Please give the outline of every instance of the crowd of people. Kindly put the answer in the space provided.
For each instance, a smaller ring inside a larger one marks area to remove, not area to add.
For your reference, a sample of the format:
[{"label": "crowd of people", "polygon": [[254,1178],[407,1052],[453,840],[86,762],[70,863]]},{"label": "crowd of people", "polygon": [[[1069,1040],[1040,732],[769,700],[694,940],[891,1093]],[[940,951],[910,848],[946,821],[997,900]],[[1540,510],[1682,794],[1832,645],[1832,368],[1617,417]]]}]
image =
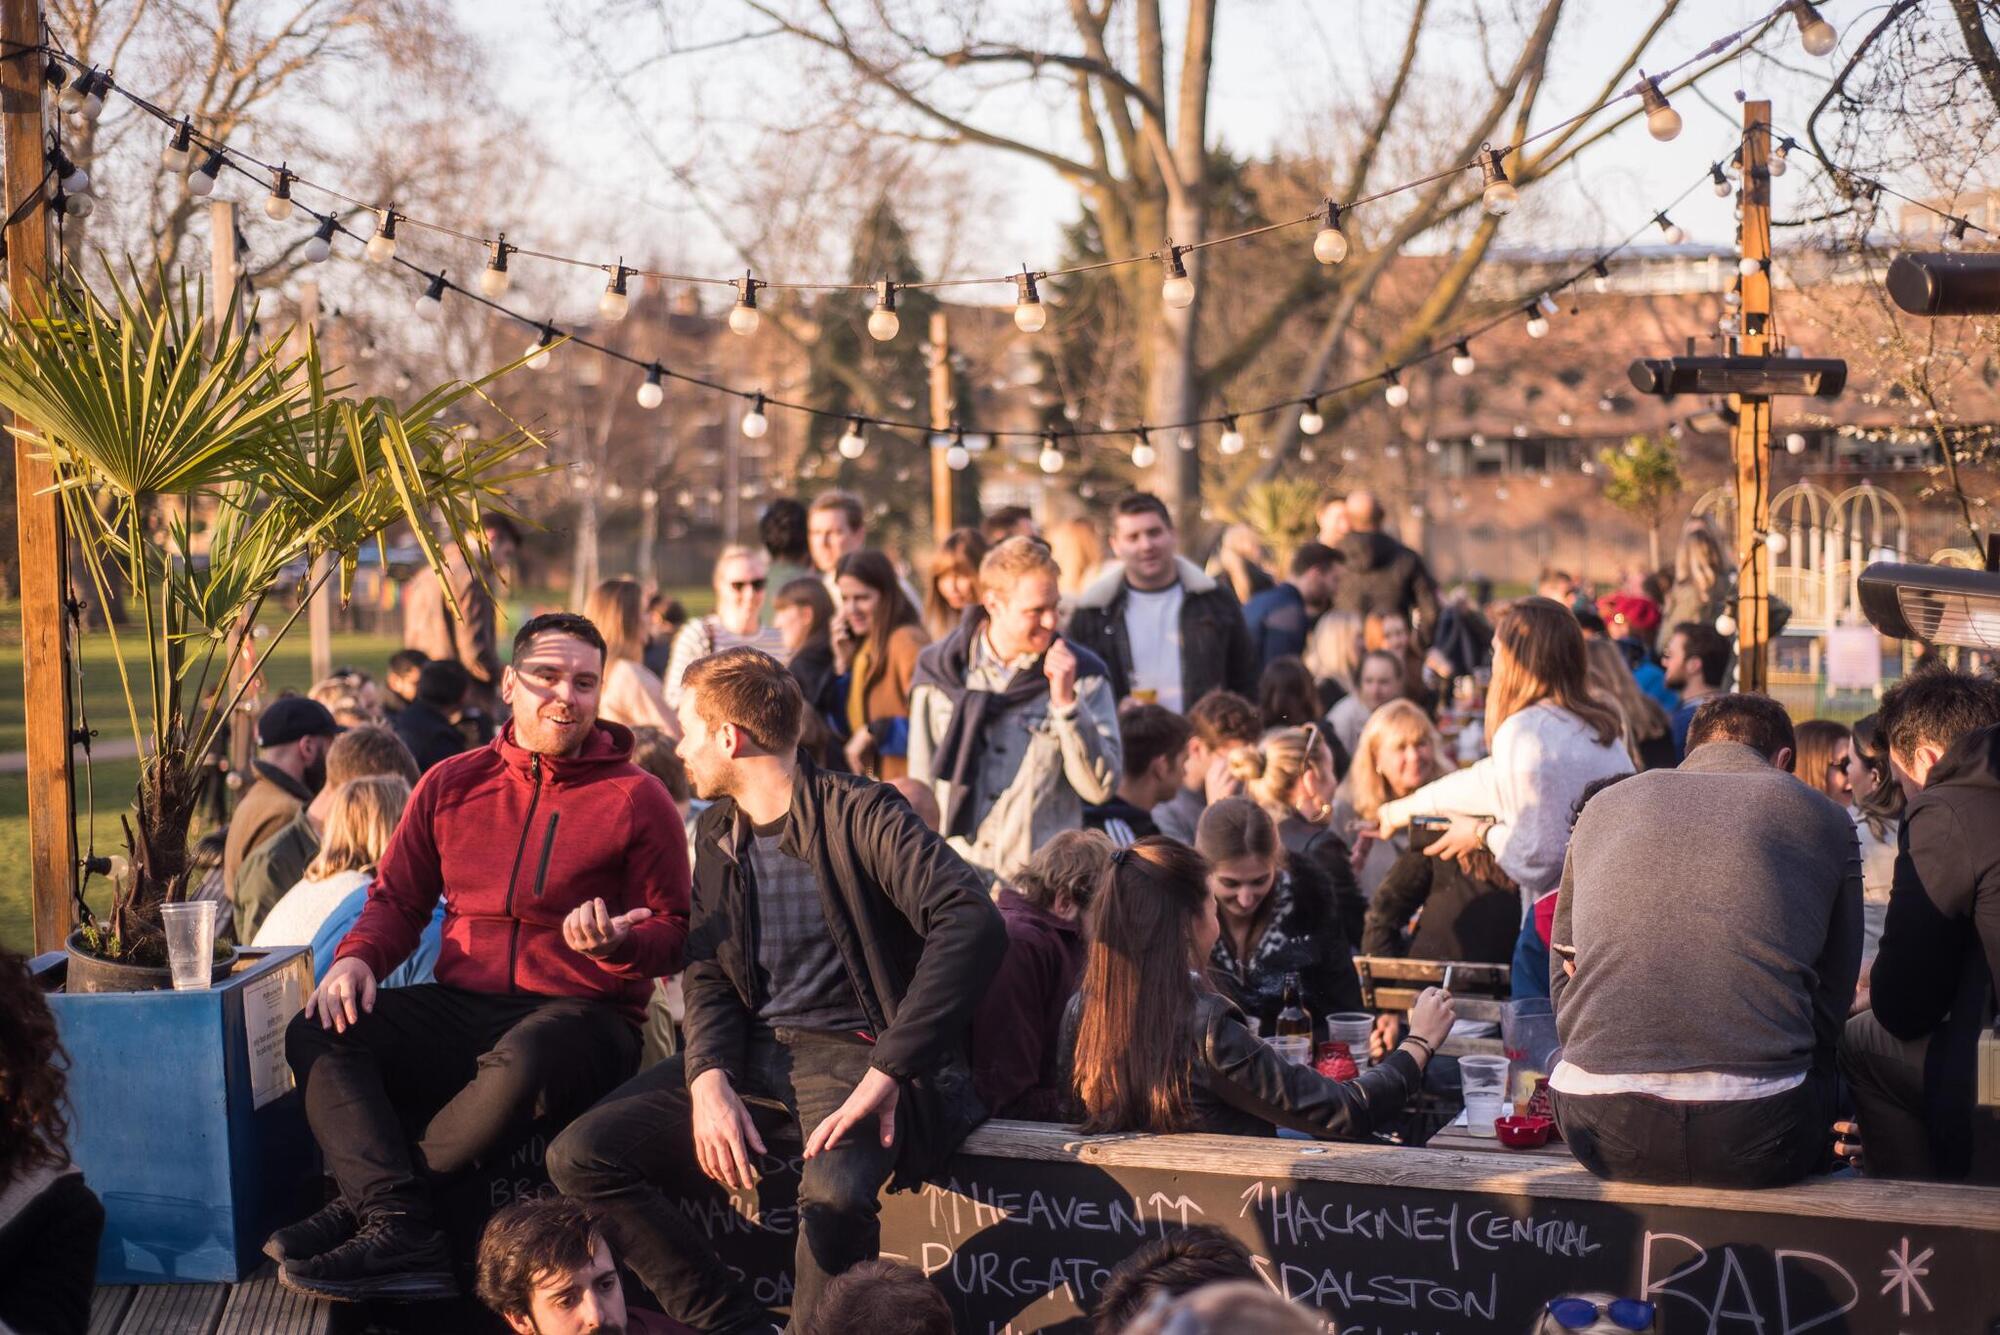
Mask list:
[{"label": "crowd of people", "polygon": [[[1097,1133],[1203,1132],[1419,1143],[1458,1108],[1453,1037],[1476,1037],[1444,987],[1424,988],[1407,1011],[1370,1012],[1356,955],[1510,967],[1513,995],[1551,999],[1561,1046],[1546,1080],[1557,1130],[1583,1167],[1610,1180],[1735,1187],[1777,1185],[1828,1172],[1962,1179],[1980,1160],[1971,1083],[2000,968],[2000,846],[1984,821],[2000,785],[2000,684],[1930,665],[1895,685],[1859,725],[1793,719],[1769,697],[1730,691],[1732,646],[1713,626],[1728,591],[1714,537],[1691,526],[1675,568],[1591,596],[1559,570],[1522,598],[1438,586],[1364,491],[1330,501],[1278,576],[1242,541],[1198,565],[1157,497],[1121,497],[1104,533],[1073,520],[1042,534],[1023,510],[953,533],[913,572],[869,544],[860,503],[837,492],[769,507],[757,547],[726,547],[713,564],[714,611],[698,617],[622,578],[521,624],[502,663],[490,575],[518,538],[496,517],[484,557],[453,556],[451,593],[413,591],[411,645],[375,680],[352,670],[262,711],[255,780],[238,798],[214,882],[244,943],[311,946],[318,982],[286,1046],[334,1191],[266,1247],[288,1287],[332,1300],[443,1298],[460,1290],[437,1193],[538,1124],[556,1132],[545,1165],[558,1196],[496,1217],[479,1256],[477,1294],[516,1330],[618,1329],[615,1256],[672,1319],[704,1331],[769,1331],[774,1315],[731,1275],[679,1201],[707,1185],[753,1190],[779,1144],[803,1146],[792,1318],[797,1331],[949,1329],[922,1276],[879,1262],[878,1196],[931,1178],[983,1117],[1060,1121]],[[1096,1317],[1099,1331],[1163,1328],[1146,1272],[1253,1280],[1221,1234],[1113,1278]],[[40,1122],[41,1154],[10,1165],[61,1186],[61,1122]]]}]

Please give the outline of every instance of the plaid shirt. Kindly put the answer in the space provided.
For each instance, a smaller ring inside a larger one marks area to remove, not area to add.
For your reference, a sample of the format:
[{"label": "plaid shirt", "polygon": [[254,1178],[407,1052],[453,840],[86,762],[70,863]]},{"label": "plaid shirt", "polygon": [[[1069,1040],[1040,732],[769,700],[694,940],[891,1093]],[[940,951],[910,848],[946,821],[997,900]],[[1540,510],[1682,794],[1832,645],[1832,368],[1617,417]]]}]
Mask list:
[{"label": "plaid shirt", "polygon": [[764,1000],[758,1015],[770,1027],[836,1032],[865,1031],[868,1026],[828,924],[815,874],[810,865],[779,852],[783,821],[766,832],[751,828],[746,831],[744,861],[754,893],[758,967],[763,976]]}]

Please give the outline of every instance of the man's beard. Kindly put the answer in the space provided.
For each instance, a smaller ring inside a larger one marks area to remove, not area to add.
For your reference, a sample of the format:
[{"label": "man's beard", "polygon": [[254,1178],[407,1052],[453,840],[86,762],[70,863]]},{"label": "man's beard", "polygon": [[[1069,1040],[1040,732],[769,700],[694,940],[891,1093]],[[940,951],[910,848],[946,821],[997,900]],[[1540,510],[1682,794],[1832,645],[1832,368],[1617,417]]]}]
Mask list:
[{"label": "man's beard", "polygon": [[315,794],[319,793],[324,786],[326,775],[326,765],[324,754],[308,764],[303,775],[303,781],[310,791]]}]

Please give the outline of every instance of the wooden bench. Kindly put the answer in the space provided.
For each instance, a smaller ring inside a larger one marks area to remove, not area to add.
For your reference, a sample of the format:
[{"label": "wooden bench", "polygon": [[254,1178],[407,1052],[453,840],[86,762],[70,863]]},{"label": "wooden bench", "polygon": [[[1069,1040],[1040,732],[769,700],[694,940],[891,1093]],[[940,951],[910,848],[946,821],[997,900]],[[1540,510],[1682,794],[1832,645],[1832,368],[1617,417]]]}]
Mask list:
[{"label": "wooden bench", "polygon": [[274,1267],[267,1264],[250,1278],[236,1285],[214,1284],[122,1286],[102,1286],[94,1292],[88,1335],[327,1335],[333,1328],[333,1304],[313,1300],[284,1289],[277,1281]]}]

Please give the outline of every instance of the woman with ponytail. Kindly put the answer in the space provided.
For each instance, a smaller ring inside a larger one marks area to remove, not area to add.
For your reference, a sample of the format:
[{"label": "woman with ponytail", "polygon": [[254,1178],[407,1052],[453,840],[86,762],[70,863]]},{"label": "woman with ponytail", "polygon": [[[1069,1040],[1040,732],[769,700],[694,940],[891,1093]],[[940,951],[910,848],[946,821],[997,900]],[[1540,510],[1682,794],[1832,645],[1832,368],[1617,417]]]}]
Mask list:
[{"label": "woman with ponytail", "polygon": [[1307,1065],[1288,1063],[1253,1033],[1241,1011],[1208,983],[1202,969],[1222,934],[1206,858],[1174,841],[1155,835],[1115,854],[1090,910],[1090,943],[1081,986],[1065,1024],[1066,1069],[1084,1131],[1093,1133],[1188,1132],[1270,1136],[1277,1125],[1323,1139],[1363,1139],[1402,1110],[1454,1018],[1449,994],[1427,988],[1411,1013],[1411,1034],[1394,1052],[1355,1080],[1331,1081]]},{"label": "woman with ponytail", "polygon": [[1332,825],[1337,789],[1335,759],[1326,730],[1315,722],[1300,726],[1272,727],[1254,747],[1241,748],[1230,757],[1231,774],[1243,784],[1245,793],[1270,816],[1287,857],[1293,863],[1307,862],[1330,886],[1346,938],[1350,943],[1359,941],[1367,903],[1354,871],[1352,849]]}]

